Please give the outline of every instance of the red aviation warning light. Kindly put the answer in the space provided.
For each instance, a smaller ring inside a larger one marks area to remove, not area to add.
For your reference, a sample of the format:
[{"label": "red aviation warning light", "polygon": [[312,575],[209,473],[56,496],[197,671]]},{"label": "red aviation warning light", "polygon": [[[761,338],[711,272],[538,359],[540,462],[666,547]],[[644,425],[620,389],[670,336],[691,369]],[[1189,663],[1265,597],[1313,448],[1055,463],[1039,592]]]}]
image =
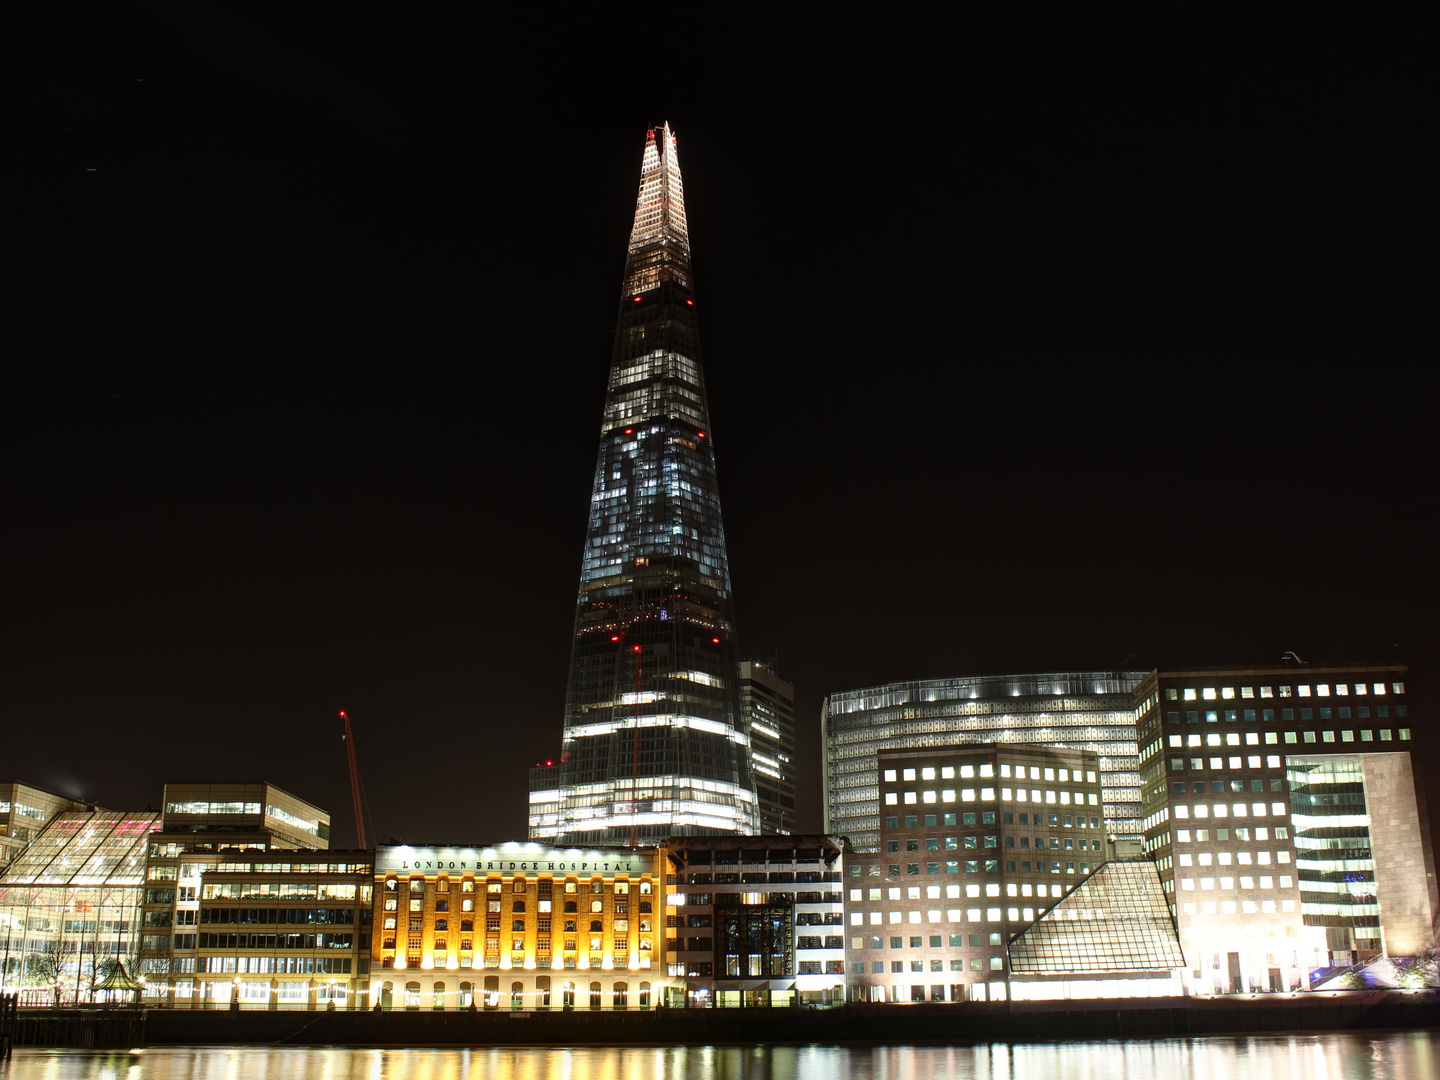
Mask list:
[{"label": "red aviation warning light", "polygon": [[618,635],[612,635],[610,640],[613,642],[618,642],[620,639]]},{"label": "red aviation warning light", "polygon": [[716,643],[716,644],[720,643],[720,638],[718,637],[713,637],[712,639],[712,643]]},{"label": "red aviation warning light", "polygon": [[688,298],[686,302],[688,306],[694,306],[694,300]]},{"label": "red aviation warning light", "polygon": [[697,433],[697,437],[702,439],[706,437],[705,432],[701,431]]},{"label": "red aviation warning light", "polygon": [[643,297],[639,295],[633,297],[633,303],[640,303],[643,301]]}]

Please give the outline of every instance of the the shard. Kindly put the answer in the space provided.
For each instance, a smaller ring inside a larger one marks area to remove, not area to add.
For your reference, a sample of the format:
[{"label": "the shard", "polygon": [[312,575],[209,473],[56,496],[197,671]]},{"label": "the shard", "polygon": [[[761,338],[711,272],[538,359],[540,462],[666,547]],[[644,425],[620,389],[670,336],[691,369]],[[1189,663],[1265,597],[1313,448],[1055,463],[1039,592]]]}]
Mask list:
[{"label": "the shard", "polygon": [[532,772],[530,838],[560,845],[648,845],[665,836],[755,832],[758,824],[748,740],[739,705],[733,602],[700,352],[689,240],[675,137],[667,124],[647,132],[634,223],[629,242],[580,577],[560,761]]}]

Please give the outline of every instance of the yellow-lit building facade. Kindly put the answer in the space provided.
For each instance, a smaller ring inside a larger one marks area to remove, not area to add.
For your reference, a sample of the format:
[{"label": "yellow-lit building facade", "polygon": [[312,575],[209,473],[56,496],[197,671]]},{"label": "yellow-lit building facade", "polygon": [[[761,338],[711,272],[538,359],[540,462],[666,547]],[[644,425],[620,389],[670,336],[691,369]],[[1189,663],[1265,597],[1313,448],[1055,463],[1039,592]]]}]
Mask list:
[{"label": "yellow-lit building facade", "polygon": [[376,849],[370,1001],[387,1010],[469,1009],[520,1012],[551,1009],[616,1010],[653,1008],[664,999],[668,980],[663,960],[664,877],[657,875],[655,849],[559,849],[519,842],[479,848],[383,846]]}]

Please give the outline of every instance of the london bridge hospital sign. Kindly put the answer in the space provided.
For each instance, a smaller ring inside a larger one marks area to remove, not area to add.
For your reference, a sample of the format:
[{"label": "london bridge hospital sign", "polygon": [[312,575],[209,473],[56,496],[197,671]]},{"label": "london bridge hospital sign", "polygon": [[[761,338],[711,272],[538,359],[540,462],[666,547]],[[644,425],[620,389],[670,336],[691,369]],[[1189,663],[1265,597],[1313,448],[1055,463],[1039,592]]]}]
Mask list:
[{"label": "london bridge hospital sign", "polygon": [[418,848],[403,846],[377,848],[375,866],[376,875],[394,872],[432,874],[452,871],[468,873],[506,872],[554,872],[595,874],[642,873],[651,871],[651,859],[644,854],[625,850],[548,849],[539,845],[517,844],[494,848]]}]

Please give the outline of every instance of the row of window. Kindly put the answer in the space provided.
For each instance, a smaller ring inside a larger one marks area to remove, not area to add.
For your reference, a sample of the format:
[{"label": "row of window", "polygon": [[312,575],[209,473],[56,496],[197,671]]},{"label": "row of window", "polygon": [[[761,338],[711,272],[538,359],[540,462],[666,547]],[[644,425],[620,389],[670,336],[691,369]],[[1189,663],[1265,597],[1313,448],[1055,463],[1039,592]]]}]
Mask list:
[{"label": "row of window", "polygon": [[[1032,816],[1034,825],[1047,824],[1052,827],[1074,828],[1087,828],[1087,816],[1055,813],[1043,814],[1039,813],[1019,812],[1019,825],[1031,824]],[[1003,825],[1015,824],[1015,811],[980,811],[978,823],[976,813],[964,813],[963,824],[969,826],[980,824],[995,825],[997,812]],[[924,827],[953,826],[960,824],[955,813],[923,815]],[[884,818],[886,830],[900,829],[900,817],[891,815]],[[920,816],[911,814],[904,817],[905,828],[920,828]],[[1100,817],[1091,815],[1088,819],[1088,828],[1098,829],[1101,825]]]},{"label": "row of window", "polygon": [[[1225,901],[1187,902],[1182,904],[1182,912],[1187,915],[1203,914],[1208,915],[1221,914],[1225,915],[1246,914],[1272,914],[1277,912],[1277,902],[1273,900],[1253,901]],[[1296,909],[1294,900],[1280,900],[1278,911],[1284,913],[1293,913]]]},{"label": "row of window", "polygon": [[[1238,722],[1242,716],[1246,723],[1256,723],[1258,710],[1253,709],[1231,710],[1205,710],[1203,714],[1206,723],[1219,723],[1222,715],[1225,722]],[[1352,719],[1352,710],[1348,705],[1335,708],[1319,707],[1319,720]],[[1274,722],[1276,718],[1276,709],[1264,709],[1258,711],[1258,716],[1265,722]],[[1186,710],[1185,723],[1201,723],[1201,711]],[[1295,708],[1281,708],[1280,716],[1281,721],[1295,721]],[[1302,707],[1299,711],[1301,721],[1315,719],[1315,710],[1309,707]],[[1370,706],[1359,706],[1355,710],[1357,719],[1371,719]],[[1376,718],[1389,718],[1391,714],[1389,706],[1375,706]],[[1166,716],[1167,723],[1180,724],[1180,711],[1167,711]],[[1395,708],[1395,717],[1402,718],[1408,717],[1408,706],[1398,704]]]},{"label": "row of window", "polygon": [[[1081,781],[1082,770],[1075,769],[1029,766],[1029,779],[1059,782]],[[994,777],[996,767],[988,762],[977,765],[963,765],[958,767],[958,778],[962,779],[978,777],[983,778]],[[924,767],[919,770],[918,780],[957,779],[957,768],[952,766],[939,767],[938,776],[936,767]],[[903,768],[901,778],[905,781],[916,781],[918,771],[914,768]],[[999,777],[1006,778],[1012,777],[1012,766],[1006,762],[999,766]],[[887,769],[883,771],[884,782],[897,782],[897,769]],[[1026,765],[1014,765],[1013,778],[1026,779]],[[1087,770],[1084,779],[1090,783],[1096,783],[1097,775],[1094,770]]]},{"label": "row of window", "polygon": [[[1167,688],[1166,700],[1217,700],[1230,700],[1236,698],[1236,687],[1205,688]],[[1365,696],[1372,691],[1375,696],[1384,696],[1387,692],[1385,682],[1353,684],[1354,696]],[[1352,684],[1338,683],[1333,685],[1335,696],[1350,696]],[[1315,696],[1326,697],[1331,695],[1332,684],[1323,683],[1315,685]],[[1295,687],[1295,697],[1311,697],[1311,685],[1305,684]],[[1239,687],[1239,694],[1242,699],[1256,698],[1255,687]],[[1260,686],[1259,698],[1271,698],[1276,696],[1274,686]],[[1402,681],[1389,684],[1392,693],[1405,694],[1405,685]],[[1279,686],[1278,697],[1287,698],[1292,697],[1292,686]]]},{"label": "row of window", "polygon": [[[912,910],[906,911],[892,911],[850,912],[851,926],[897,924],[903,923],[918,924],[922,923],[997,922],[1022,920],[1032,922],[1037,911],[1042,914],[1047,908],[1017,907],[990,907],[986,908]],[[1050,894],[1057,899],[1062,898],[1067,890],[1065,886],[1053,885]],[[1044,886],[1035,885],[1036,898],[1043,896]]]},{"label": "row of window", "polygon": [[[1004,971],[1004,959],[1000,956],[968,958],[968,970],[976,972],[985,970]],[[907,963],[910,972],[941,972],[947,970],[947,961],[940,959],[912,959]],[[967,970],[967,960],[963,958],[950,958],[948,962],[948,970],[955,972]],[[855,975],[866,975],[867,962],[863,961],[851,961],[851,973]],[[886,970],[886,961],[870,961],[869,966],[870,974],[884,974]],[[907,969],[906,961],[894,960],[889,962],[889,972],[894,973],[904,973]]]},{"label": "row of window", "polygon": [[[1169,748],[1236,746],[1242,745],[1241,732],[1229,732],[1223,736],[1219,733],[1180,735],[1169,735],[1167,740]],[[1288,745],[1324,743],[1333,744],[1337,742],[1337,732],[1333,729],[1318,732],[1318,741],[1316,731],[1284,732],[1267,731],[1263,733],[1265,745],[1277,745],[1281,743]],[[1367,743],[1378,742],[1392,742],[1392,729],[1359,730],[1359,743]],[[1244,732],[1244,745],[1251,746],[1260,745],[1260,732]],[[1341,730],[1338,742],[1352,744],[1357,741],[1355,730]],[[1411,728],[1400,728],[1394,733],[1401,742],[1411,740]]]},{"label": "row of window", "polygon": [[[1001,787],[1000,800],[1053,805],[1086,805],[1099,805],[1098,793],[1072,792],[1068,790],[1015,788]],[[883,801],[885,806],[949,803],[957,802],[957,789],[928,789],[917,791],[884,792]],[[996,789],[991,787],[977,789],[959,789],[959,802],[991,802],[996,800]]]}]

